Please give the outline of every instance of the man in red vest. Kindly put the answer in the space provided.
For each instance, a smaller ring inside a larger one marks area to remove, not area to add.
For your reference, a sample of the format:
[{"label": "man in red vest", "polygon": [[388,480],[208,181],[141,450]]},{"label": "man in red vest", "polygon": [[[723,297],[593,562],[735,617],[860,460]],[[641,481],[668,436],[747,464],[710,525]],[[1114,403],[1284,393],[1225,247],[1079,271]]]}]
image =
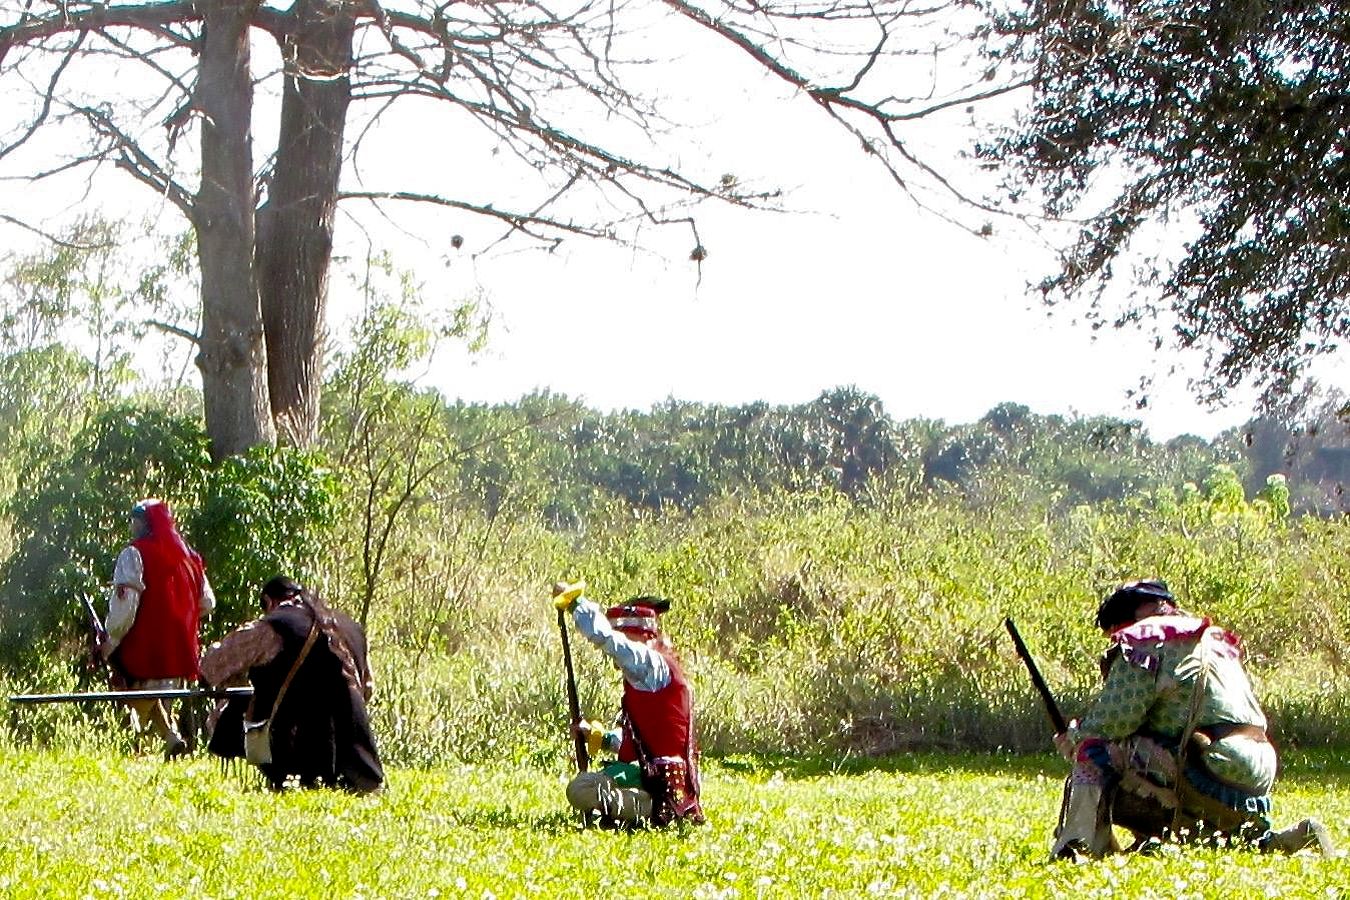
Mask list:
[{"label": "man in red vest", "polygon": [[[179,533],[168,505],[154,498],[139,501],[131,510],[132,543],[123,549],[116,560],[106,625],[109,638],[102,650],[106,658],[115,658],[127,677],[129,689],[179,688],[198,678],[198,623],[214,609],[215,601],[200,554],[188,546]],[[167,706],[160,701],[132,702],[133,724],[138,731],[150,727],[163,741],[166,760],[186,753],[187,744],[172,723]]]},{"label": "man in red vest", "polygon": [[597,604],[563,584],[556,592],[555,607],[570,612],[578,631],[608,657],[622,673],[624,687],[620,714],[614,729],[607,729],[599,722],[580,722],[578,727],[587,741],[592,757],[606,750],[616,754],[618,760],[597,771],[578,774],[567,786],[567,799],[575,809],[599,814],[602,824],[633,826],[651,824],[662,826],[681,819],[701,824],[704,820],[699,798],[700,786],[691,688],[670,643],[660,631],[659,616],[669,609],[669,600],[648,596],[638,597],[603,612]]}]

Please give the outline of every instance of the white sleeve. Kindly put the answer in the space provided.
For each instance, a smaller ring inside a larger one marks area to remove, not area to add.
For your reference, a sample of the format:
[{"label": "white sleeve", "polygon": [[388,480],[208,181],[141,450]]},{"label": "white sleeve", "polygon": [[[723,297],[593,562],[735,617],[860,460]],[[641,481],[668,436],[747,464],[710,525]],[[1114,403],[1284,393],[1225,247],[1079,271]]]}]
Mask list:
[{"label": "white sleeve", "polygon": [[121,551],[116,561],[105,626],[109,636],[110,645],[115,647],[130,629],[135,620],[141,595],[145,587],[143,579],[144,575],[143,560],[138,550],[133,546],[128,546]]},{"label": "white sleeve", "polygon": [[216,598],[213,590],[205,572],[203,571],[201,596],[199,600],[199,614],[200,618],[204,619],[210,616],[216,606]]},{"label": "white sleeve", "polygon": [[626,681],[640,691],[649,692],[660,690],[670,684],[671,674],[668,662],[658,651],[643,643],[632,640],[614,629],[598,605],[582,596],[573,609],[573,618],[579,631],[590,642],[598,647],[618,666]]}]

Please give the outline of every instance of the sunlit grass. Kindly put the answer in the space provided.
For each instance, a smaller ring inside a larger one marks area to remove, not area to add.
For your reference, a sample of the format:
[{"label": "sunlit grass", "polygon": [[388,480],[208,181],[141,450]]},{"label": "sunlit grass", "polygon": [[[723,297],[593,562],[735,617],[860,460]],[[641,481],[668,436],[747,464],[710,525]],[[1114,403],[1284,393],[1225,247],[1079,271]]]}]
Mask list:
[{"label": "sunlit grass", "polygon": [[[936,755],[806,763],[738,757],[708,766],[704,776],[709,825],[663,833],[582,832],[563,807],[563,769],[513,768],[495,763],[430,770],[394,769],[384,794],[366,798],[326,792],[268,794],[247,774],[228,774],[207,758],[167,766],[152,758],[68,752],[5,751],[0,758],[8,779],[0,803],[0,893],[12,897],[728,897],[1112,896],[1117,897],[1341,897],[1350,892],[1350,863],[1308,856],[1270,857],[1245,852],[1190,849],[1079,866],[1044,862],[1064,768],[1054,758]],[[1291,758],[1279,797],[1279,822],[1317,814],[1343,845],[1350,839],[1350,795],[1344,763],[1322,756]]]}]

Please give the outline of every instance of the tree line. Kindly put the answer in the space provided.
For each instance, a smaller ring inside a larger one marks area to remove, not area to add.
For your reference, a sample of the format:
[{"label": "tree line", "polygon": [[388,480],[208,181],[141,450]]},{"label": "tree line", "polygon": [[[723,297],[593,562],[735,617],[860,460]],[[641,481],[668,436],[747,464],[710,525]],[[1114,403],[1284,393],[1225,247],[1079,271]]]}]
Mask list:
[{"label": "tree line", "polygon": [[1137,419],[1036,413],[1020,403],[1001,403],[971,424],[921,418],[898,420],[887,414],[880,399],[855,387],[837,387],[806,403],[722,405],[669,399],[646,410],[596,411],[560,395],[542,393],[498,405],[453,403],[446,406],[452,433],[524,432],[509,450],[489,446],[460,469],[467,485],[480,484],[487,505],[500,493],[504,473],[547,480],[539,505],[557,525],[581,524],[587,510],[613,497],[635,508],[691,510],[726,492],[833,488],[857,502],[897,487],[974,498],[994,479],[1017,479],[1062,507],[1122,500],[1144,490],[1202,482],[1215,465],[1230,465],[1253,497],[1276,474],[1288,481],[1294,512],[1344,513],[1342,456],[1350,446],[1350,433],[1335,401],[1328,401],[1306,420],[1285,421],[1262,415],[1207,440],[1191,434],[1155,442]]}]

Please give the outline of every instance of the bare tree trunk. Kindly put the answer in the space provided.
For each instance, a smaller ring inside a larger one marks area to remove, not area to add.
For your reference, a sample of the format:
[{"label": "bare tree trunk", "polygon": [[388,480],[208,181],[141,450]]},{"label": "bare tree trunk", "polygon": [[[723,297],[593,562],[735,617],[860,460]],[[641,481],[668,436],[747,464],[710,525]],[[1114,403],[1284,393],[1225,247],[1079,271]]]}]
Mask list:
[{"label": "bare tree trunk", "polygon": [[276,165],[267,202],[258,215],[257,261],[269,366],[268,370],[272,417],[281,440],[301,447],[317,441],[325,334],[326,293],[347,109],[351,98],[350,68],[356,7],[350,0],[301,0],[295,5],[286,54],[286,73]]},{"label": "bare tree trunk", "polygon": [[199,5],[206,23],[195,104],[202,114],[202,173],[193,213],[202,278],[202,331],[198,364],[202,372],[206,425],[214,457],[219,459],[274,440],[266,379],[267,364],[256,276],[253,269],[254,205],[251,142],[252,85],[250,79],[249,22],[257,0],[204,0]]}]

